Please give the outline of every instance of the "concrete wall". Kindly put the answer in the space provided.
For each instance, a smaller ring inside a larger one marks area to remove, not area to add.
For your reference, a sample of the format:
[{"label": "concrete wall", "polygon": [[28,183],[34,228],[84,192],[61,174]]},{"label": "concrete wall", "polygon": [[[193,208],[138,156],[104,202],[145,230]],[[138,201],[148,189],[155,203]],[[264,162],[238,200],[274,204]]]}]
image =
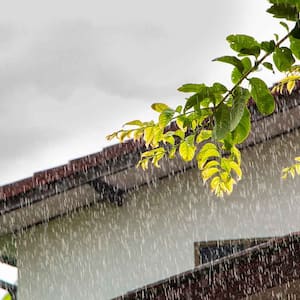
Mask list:
[{"label": "concrete wall", "polygon": [[245,238],[281,235],[300,230],[300,177],[293,180],[280,181],[280,171],[282,167],[291,163],[294,156],[300,153],[298,132],[243,151],[244,163],[244,177],[231,196],[223,199],[216,199],[200,181],[197,170],[191,170],[186,173],[162,180],[150,187],[145,186],[127,196],[124,206],[98,205],[63,218],[52,221],[47,225],[40,225],[19,235],[18,244],[19,290],[19,299],[108,299],[143,285],[192,268],[194,264],[193,242],[197,241],[233,238]]}]

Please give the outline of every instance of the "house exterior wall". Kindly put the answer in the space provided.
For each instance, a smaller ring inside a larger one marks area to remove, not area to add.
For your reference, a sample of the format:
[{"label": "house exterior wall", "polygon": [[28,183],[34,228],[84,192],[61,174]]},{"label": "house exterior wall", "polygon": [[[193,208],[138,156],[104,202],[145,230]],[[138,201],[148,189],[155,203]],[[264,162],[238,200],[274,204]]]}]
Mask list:
[{"label": "house exterior wall", "polygon": [[281,181],[280,172],[283,167],[292,163],[293,157],[300,153],[299,132],[290,134],[256,146],[243,151],[244,166],[244,177],[231,196],[223,199],[217,199],[203,186],[195,169],[158,181],[150,187],[145,186],[127,195],[124,205],[120,207],[108,204],[100,204],[62,218],[54,220],[44,225],[37,226],[20,234],[17,241],[19,276],[19,299],[109,299],[131,290],[194,267],[194,249],[193,245],[195,241],[240,238],[249,238],[282,235],[300,230],[300,177],[293,180]]}]

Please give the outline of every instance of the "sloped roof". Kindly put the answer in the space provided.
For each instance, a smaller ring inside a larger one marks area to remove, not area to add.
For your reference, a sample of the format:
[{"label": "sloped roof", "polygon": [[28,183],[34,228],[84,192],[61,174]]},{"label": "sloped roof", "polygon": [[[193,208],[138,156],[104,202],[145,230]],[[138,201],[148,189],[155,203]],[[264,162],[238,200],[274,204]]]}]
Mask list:
[{"label": "sloped roof", "polygon": [[133,142],[133,140],[128,140],[121,144],[117,144],[104,148],[102,151],[72,160],[67,164],[34,173],[32,177],[26,178],[0,187],[0,200],[4,201],[10,198],[19,194],[27,192],[33,189],[50,183],[74,175],[75,173],[84,172],[93,167],[105,164],[109,161],[116,159],[127,154],[132,153],[141,149],[142,148],[142,144],[138,142]]},{"label": "sloped roof", "polygon": [[[93,181],[100,178],[104,178],[109,185],[112,184],[112,190],[120,189],[114,180],[109,180],[109,176],[133,167],[137,163],[140,153],[144,148],[143,143],[130,140],[120,144],[116,144],[105,148],[100,152],[72,160],[67,164],[46,170],[38,172],[31,177],[9,184],[0,187],[0,214],[4,214],[30,204],[35,201],[40,201],[56,194]],[[257,110],[254,102],[250,100],[249,107],[252,117],[253,129],[248,140],[241,147],[247,146],[262,142],[265,140],[287,132],[296,128],[300,127],[300,114],[299,110],[300,98],[300,81],[298,81],[294,90],[291,95],[286,91],[281,95],[275,94],[276,108],[275,112],[269,116],[262,116]],[[293,120],[287,121],[286,114],[288,110],[291,116],[294,109],[297,122]],[[171,170],[167,170],[157,176],[165,176]],[[136,185],[144,184],[142,180],[139,180]],[[132,181],[129,187],[135,186]],[[128,188],[123,186],[122,189],[125,190]],[[268,120],[264,124],[263,121]],[[178,168],[182,168],[181,164]]]},{"label": "sloped roof", "polygon": [[[288,290],[292,283],[300,279],[300,232],[278,238],[274,238],[267,242],[240,252],[200,266],[194,269],[171,277],[130,292],[112,300],[166,300],[170,299],[175,300],[179,300],[187,299],[191,300],[214,299],[238,299],[247,298],[255,295],[264,297],[256,299],[274,299],[271,294],[279,291],[281,295],[280,299],[295,299],[295,291]],[[296,296],[300,296],[300,285],[298,281],[297,285]]]}]

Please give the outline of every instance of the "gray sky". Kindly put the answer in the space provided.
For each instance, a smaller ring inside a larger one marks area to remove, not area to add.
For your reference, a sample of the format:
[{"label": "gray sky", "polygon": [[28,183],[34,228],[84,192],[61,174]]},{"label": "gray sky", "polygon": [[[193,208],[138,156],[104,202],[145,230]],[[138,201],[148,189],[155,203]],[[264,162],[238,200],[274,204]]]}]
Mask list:
[{"label": "gray sky", "polygon": [[[119,128],[127,121],[139,118],[146,120],[154,117],[149,107],[151,103],[159,101],[174,105],[185,97],[175,90],[183,83],[194,82],[210,83],[217,81],[229,84],[231,66],[210,62],[213,58],[227,54],[232,54],[225,40],[226,36],[232,33],[247,33],[263,40],[272,39],[275,32],[285,33],[273,18],[264,12],[268,6],[267,0],[207,0],[155,0],[67,1],[63,0],[39,1],[11,1],[2,2],[0,16],[0,107],[1,111],[0,128],[1,143],[0,154],[0,185],[30,176],[34,172],[65,163],[71,159],[99,151],[109,143],[104,140],[106,135]],[[270,84],[276,79],[271,73],[264,76]]]}]

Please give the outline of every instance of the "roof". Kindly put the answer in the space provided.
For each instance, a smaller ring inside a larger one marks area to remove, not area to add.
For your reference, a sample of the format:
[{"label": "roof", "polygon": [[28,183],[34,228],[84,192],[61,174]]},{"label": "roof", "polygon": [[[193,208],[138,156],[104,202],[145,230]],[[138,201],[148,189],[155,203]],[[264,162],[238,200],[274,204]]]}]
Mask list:
[{"label": "roof", "polygon": [[[300,232],[278,238],[274,238],[267,242],[226,257],[222,258],[211,263],[207,263],[187,272],[181,273],[171,277],[130,292],[112,300],[148,300],[152,299],[161,300],[174,299],[172,300],[187,299],[194,300],[209,299],[240,299],[256,295],[265,297],[257,299],[271,299],[275,292],[283,292],[285,297],[279,299],[293,299],[286,296],[295,292],[290,289],[293,285],[292,283],[300,279]],[[297,296],[300,296],[299,281],[297,284]]]},{"label": "roof", "polygon": [[69,177],[77,173],[85,172],[91,168],[97,166],[102,165],[106,165],[108,161],[113,160],[130,153],[140,150],[143,144],[130,140],[120,144],[116,144],[112,146],[104,148],[102,151],[79,158],[72,160],[68,163],[60,166],[45,170],[34,173],[32,177],[26,178],[0,187],[0,199],[4,201],[12,197],[22,193],[25,193],[38,187],[39,188],[42,186],[58,180],[62,180],[64,178]]},{"label": "roof", "polygon": [[[110,146],[105,148],[99,152],[73,160],[64,165],[35,173],[32,177],[28,178],[0,187],[0,221],[2,216],[17,210],[22,210],[37,203],[49,201],[47,199],[78,187],[89,185],[99,193],[101,199],[107,198],[113,202],[122,203],[122,195],[129,190],[163,177],[193,166],[194,162],[187,164],[178,159],[170,160],[162,160],[162,167],[158,169],[151,166],[147,172],[134,168],[144,148],[143,143],[130,140],[123,143]],[[298,81],[294,90],[291,95],[286,91],[281,95],[275,94],[276,108],[274,113],[269,116],[264,116],[260,115],[253,101],[250,101],[249,108],[251,112],[253,128],[248,140],[241,147],[248,147],[283,134],[300,127],[300,81]],[[48,216],[30,221],[31,225],[37,223],[62,214],[69,209],[63,208],[66,210],[54,211]],[[85,205],[84,200],[70,208],[75,209],[80,206]],[[10,227],[5,232],[16,229],[10,226]],[[0,229],[0,235],[4,233]]]}]

